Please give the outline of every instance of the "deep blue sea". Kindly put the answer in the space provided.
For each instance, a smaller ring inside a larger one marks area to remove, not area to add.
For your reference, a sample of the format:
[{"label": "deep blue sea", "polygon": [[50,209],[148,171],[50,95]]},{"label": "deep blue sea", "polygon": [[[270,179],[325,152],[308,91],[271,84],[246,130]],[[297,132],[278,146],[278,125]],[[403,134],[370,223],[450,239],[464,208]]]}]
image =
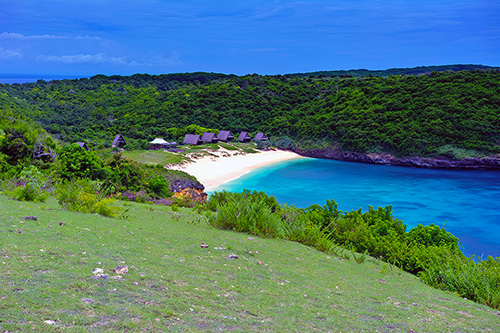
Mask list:
[{"label": "deep blue sea", "polygon": [[15,83],[19,84],[35,82],[39,80],[51,81],[54,80],[75,79],[87,77],[88,76],[78,75],[47,75],[25,74],[0,74],[0,83],[5,84],[15,84]]},{"label": "deep blue sea", "polygon": [[427,225],[432,223],[442,226],[461,240],[464,254],[500,257],[500,172],[490,171],[464,171],[423,169],[347,162],[319,159],[302,158],[283,162],[257,169],[235,180],[221,186],[215,190],[226,189],[232,191],[240,191],[244,189],[261,190],[276,197],[280,203],[287,203],[302,208],[315,204],[325,205],[327,198],[337,201],[340,210],[347,211],[360,208],[366,211],[369,205],[374,207],[392,205],[394,216],[403,220],[408,227],[407,231],[419,224]]}]

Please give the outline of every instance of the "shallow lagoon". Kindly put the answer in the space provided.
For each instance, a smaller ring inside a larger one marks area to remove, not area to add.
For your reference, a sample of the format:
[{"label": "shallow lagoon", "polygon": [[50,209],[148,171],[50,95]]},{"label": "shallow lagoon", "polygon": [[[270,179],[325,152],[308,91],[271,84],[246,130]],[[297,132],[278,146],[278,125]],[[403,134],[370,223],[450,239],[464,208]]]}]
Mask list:
[{"label": "shallow lagoon", "polygon": [[416,226],[420,223],[426,225],[432,223],[442,226],[461,240],[465,255],[492,255],[500,258],[500,172],[486,171],[433,170],[346,162],[329,160],[304,158],[283,162],[260,168],[221,186],[217,190],[226,189],[232,191],[240,191],[244,189],[260,190],[276,197],[279,202],[286,203],[302,208],[315,204],[325,205],[327,199],[333,199],[338,203],[339,209],[346,211],[361,208],[366,211],[369,204],[374,207],[392,205],[394,216],[403,220],[409,229]]}]

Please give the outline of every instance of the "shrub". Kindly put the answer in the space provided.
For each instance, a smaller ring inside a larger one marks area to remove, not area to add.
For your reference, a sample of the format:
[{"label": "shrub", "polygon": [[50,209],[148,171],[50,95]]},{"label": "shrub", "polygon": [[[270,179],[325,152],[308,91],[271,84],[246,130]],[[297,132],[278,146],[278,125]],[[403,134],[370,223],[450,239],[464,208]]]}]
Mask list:
[{"label": "shrub", "polygon": [[170,191],[169,184],[165,178],[159,175],[154,175],[149,178],[147,185],[148,192],[152,194],[158,198],[165,198],[170,197],[174,194]]},{"label": "shrub", "polygon": [[62,179],[69,180],[80,178],[86,178],[94,180],[107,178],[109,175],[109,169],[104,167],[104,164],[100,157],[93,152],[88,151],[76,144],[72,144],[72,145],[65,147],[58,158],[56,169],[59,175]]},{"label": "shrub", "polygon": [[122,212],[122,208],[111,205],[117,200],[106,197],[107,194],[113,191],[113,189],[104,187],[102,182],[92,181],[85,179],[80,179],[72,182],[67,181],[59,185],[57,191],[58,201],[61,206],[67,210],[85,213],[96,213],[108,217],[118,217]]},{"label": "shrub", "polygon": [[261,201],[255,201],[247,200],[242,196],[235,196],[228,199],[217,206],[216,214],[209,216],[209,223],[216,228],[227,230],[234,230],[240,232],[246,232],[255,235],[266,237],[283,238],[283,234],[279,219],[273,215],[271,210],[266,204]]},{"label": "shrub", "polygon": [[17,200],[24,201],[44,202],[48,196],[44,189],[48,181],[45,175],[40,172],[37,167],[32,165],[27,167],[22,170],[18,179],[17,178],[17,183],[22,185],[15,188],[9,192],[11,196]]},{"label": "shrub", "polygon": [[448,232],[445,229],[433,224],[426,226],[420,224],[415,228],[411,229],[408,234],[409,240],[415,243],[424,245],[425,246],[441,246],[449,248],[453,252],[460,252],[459,246],[460,245],[459,239]]}]

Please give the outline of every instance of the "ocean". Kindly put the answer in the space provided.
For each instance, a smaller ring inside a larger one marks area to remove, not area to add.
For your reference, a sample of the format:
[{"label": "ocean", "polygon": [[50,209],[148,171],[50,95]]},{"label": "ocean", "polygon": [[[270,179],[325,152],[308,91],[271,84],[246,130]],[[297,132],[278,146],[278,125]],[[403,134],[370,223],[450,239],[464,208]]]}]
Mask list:
[{"label": "ocean", "polygon": [[464,255],[471,255],[500,257],[500,172],[492,171],[470,171],[422,169],[305,158],[282,162],[257,169],[237,179],[222,185],[215,190],[241,191],[246,189],[263,191],[276,197],[279,202],[305,208],[315,204],[324,205],[329,198],[336,201],[340,210],[347,211],[361,209],[365,212],[370,204],[374,207],[392,205],[394,216],[403,220],[407,227],[407,231],[419,224],[427,225],[432,223],[443,226],[462,241]]},{"label": "ocean", "polygon": [[36,82],[39,80],[51,81],[52,80],[77,79],[87,77],[80,75],[45,75],[25,74],[27,75],[19,74],[0,74],[0,83],[5,84],[19,84]]}]

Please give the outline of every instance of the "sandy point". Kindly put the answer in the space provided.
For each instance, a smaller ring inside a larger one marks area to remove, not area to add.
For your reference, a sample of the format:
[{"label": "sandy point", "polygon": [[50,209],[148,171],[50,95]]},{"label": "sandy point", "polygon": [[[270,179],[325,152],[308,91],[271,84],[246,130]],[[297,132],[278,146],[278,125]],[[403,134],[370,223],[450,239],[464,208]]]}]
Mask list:
[{"label": "sandy point", "polygon": [[236,179],[249,172],[257,168],[283,161],[299,158],[305,158],[293,152],[287,151],[278,150],[274,151],[262,151],[258,153],[240,154],[228,155],[227,151],[223,154],[217,154],[220,156],[206,156],[189,163],[181,165],[170,166],[168,169],[181,170],[196,177],[205,187],[205,191],[210,191],[227,182]]}]

